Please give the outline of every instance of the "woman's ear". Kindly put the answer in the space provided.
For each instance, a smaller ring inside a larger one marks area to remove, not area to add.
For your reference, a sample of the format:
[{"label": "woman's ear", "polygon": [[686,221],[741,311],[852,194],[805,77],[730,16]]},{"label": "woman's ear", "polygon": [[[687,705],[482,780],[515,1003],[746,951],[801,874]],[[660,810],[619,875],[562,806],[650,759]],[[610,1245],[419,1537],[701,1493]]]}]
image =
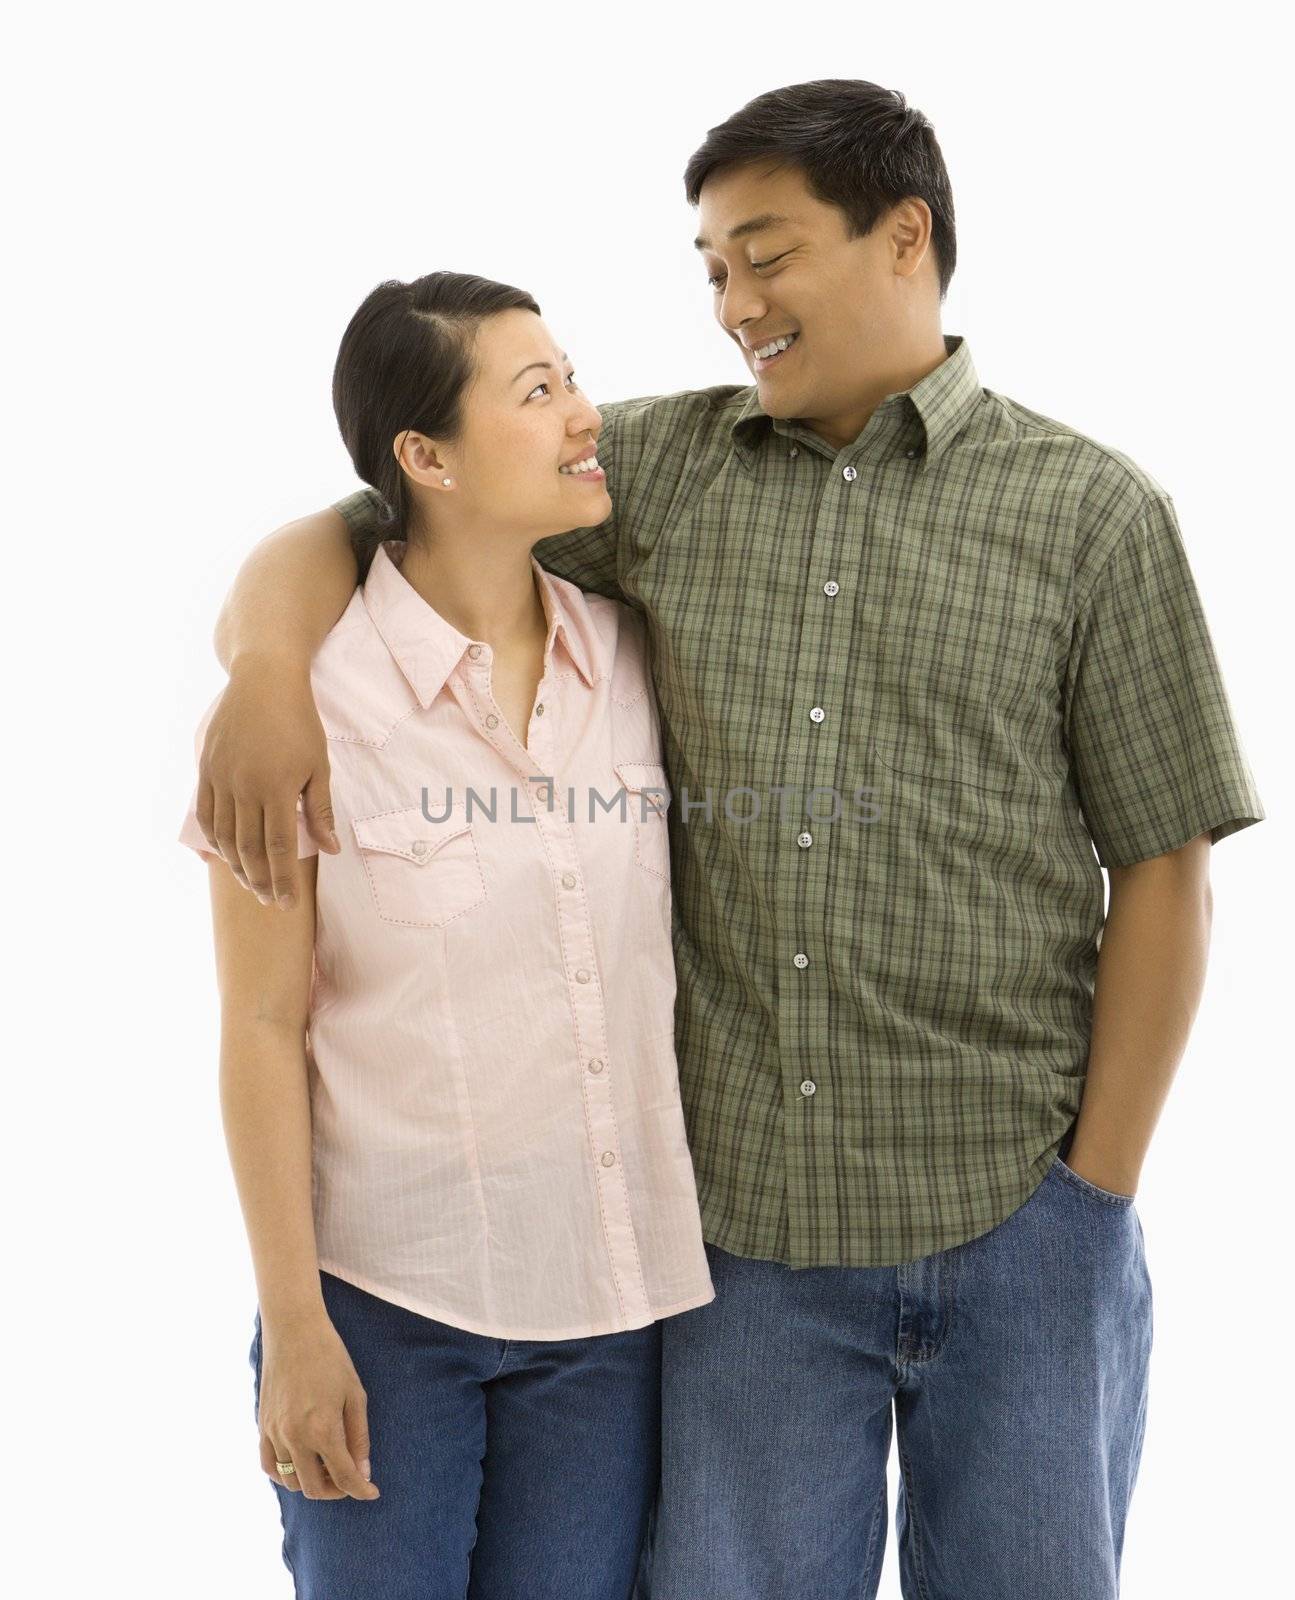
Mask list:
[{"label": "woman's ear", "polygon": [[393,450],[398,462],[411,479],[425,486],[434,487],[445,480],[445,466],[433,442],[423,435],[408,429],[394,441]]}]

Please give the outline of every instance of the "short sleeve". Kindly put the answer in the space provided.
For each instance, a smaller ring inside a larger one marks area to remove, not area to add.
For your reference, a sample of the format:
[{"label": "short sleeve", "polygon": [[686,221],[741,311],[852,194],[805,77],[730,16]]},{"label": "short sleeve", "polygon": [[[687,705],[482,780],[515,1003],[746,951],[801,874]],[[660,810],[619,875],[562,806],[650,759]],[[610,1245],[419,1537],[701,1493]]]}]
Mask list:
[{"label": "short sleeve", "polygon": [[353,541],[371,538],[378,533],[385,507],[381,497],[373,488],[365,487],[333,503],[331,509],[338,511],[346,522]]},{"label": "short sleeve", "polygon": [[[196,811],[198,786],[196,778],[177,839],[205,860],[224,860],[210,846],[198,822]],[[310,834],[298,797],[296,817],[298,859],[317,854],[319,848]],[[200,757],[208,726],[221,698],[219,694],[207,709],[197,727],[194,742],[195,766]]]},{"label": "short sleeve", "polygon": [[1207,831],[1213,843],[1266,817],[1237,730],[1170,497],[1152,500],[1113,548],[1077,613],[1065,679],[1065,729],[1079,801],[1102,867],[1131,865],[1178,848]]}]

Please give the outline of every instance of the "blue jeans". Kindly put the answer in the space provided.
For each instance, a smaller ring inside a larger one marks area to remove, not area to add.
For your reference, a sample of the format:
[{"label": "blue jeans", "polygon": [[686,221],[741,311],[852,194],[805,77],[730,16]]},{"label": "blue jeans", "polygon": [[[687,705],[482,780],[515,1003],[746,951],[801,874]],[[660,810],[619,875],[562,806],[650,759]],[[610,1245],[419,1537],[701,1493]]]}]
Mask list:
[{"label": "blue jeans", "polygon": [[635,1596],[640,1600],[870,1600],[877,1592],[887,1524],[887,1463],[894,1414],[900,1470],[896,1524],[902,1592],[907,1600],[1115,1600],[1125,1521],[1144,1437],[1153,1302],[1141,1226],[1133,1201],[1097,1188],[1057,1159],[1027,1201],[993,1230],[961,1245],[898,1266],[795,1269],[706,1247],[717,1298],[662,1323],[662,1484]]},{"label": "blue jeans", "polygon": [[[660,1324],[596,1337],[551,1341],[506,1340],[469,1333],[404,1309],[321,1271],[324,1303],[366,1390],[372,1474],[382,1493],[376,1501],[310,1499],[266,1477],[280,1503],[283,1560],[293,1574],[297,1600],[615,1600],[628,1600],[659,1477]],[[250,1355],[258,1420],[261,1376],[261,1321],[258,1307]]]}]

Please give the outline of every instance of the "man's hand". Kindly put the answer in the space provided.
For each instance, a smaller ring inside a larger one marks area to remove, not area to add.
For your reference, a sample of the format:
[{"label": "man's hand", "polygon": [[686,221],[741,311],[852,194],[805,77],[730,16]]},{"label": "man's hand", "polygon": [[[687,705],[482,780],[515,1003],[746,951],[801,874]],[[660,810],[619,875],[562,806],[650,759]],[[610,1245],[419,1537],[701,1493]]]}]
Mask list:
[{"label": "man's hand", "polygon": [[263,903],[288,908],[294,903],[297,886],[297,798],[299,794],[308,830],[320,849],[337,854],[341,848],[334,831],[327,743],[312,693],[308,665],[296,668],[277,659],[240,659],[209,721],[200,760],[196,812],[201,829],[244,887],[252,889]]},{"label": "man's hand", "polygon": [[1083,1154],[1076,1160],[1073,1146],[1063,1161],[1071,1170],[1094,1186],[1118,1195],[1131,1198],[1136,1197],[1140,1174],[1131,1172],[1127,1166],[1115,1166],[1110,1163],[1092,1162]]}]

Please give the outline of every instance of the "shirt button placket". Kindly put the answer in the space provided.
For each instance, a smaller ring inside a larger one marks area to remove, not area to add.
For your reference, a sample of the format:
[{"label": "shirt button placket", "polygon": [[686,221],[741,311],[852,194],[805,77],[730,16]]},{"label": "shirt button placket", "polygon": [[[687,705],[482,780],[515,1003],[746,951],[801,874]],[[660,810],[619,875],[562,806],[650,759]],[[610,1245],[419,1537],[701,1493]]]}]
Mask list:
[{"label": "shirt button placket", "polygon": [[828,1070],[819,1020],[822,1000],[814,940],[818,929],[829,927],[824,850],[830,849],[830,832],[819,837],[810,817],[812,792],[833,783],[849,732],[842,725],[837,636],[844,619],[837,596],[858,591],[863,542],[861,535],[872,514],[873,498],[865,492],[868,481],[854,462],[836,463],[839,477],[823,479],[803,560],[819,603],[805,607],[786,703],[794,724],[788,740],[789,770],[781,780],[801,791],[801,812],[791,833],[796,849],[787,851],[780,867],[780,909],[796,943],[785,958],[795,970],[793,981],[784,985],[778,1016],[779,1053],[788,1066],[783,1092],[786,1102],[783,1151],[786,1188],[789,1259],[793,1265],[831,1256],[838,1246],[837,1203],[832,1164],[819,1159],[818,1141],[831,1136],[831,1082],[804,1075],[804,1066],[813,1060]]},{"label": "shirt button placket", "polygon": [[[573,1050],[577,1060],[589,1150],[599,1191],[599,1209],[612,1280],[625,1323],[640,1322],[651,1315],[639,1257],[615,1119],[606,1023],[589,902],[583,893],[572,823],[556,803],[549,808],[547,776],[535,774],[532,811],[554,869],[560,935],[559,946],[566,964],[573,1021]],[[581,791],[577,785],[572,792],[572,803],[577,805]],[[554,778],[553,791],[564,793]]]}]

